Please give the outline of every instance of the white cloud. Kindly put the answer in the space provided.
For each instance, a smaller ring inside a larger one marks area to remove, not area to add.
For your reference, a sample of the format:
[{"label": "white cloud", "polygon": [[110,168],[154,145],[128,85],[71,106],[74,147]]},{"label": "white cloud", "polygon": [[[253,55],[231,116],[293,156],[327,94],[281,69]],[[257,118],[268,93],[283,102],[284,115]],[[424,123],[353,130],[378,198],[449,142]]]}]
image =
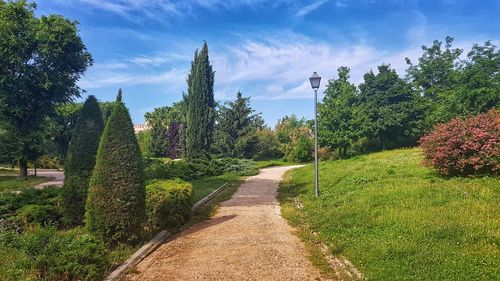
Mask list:
[{"label": "white cloud", "polygon": [[335,7],[342,8],[348,7],[348,6],[347,4],[340,1],[336,1],[335,5],[337,6]]},{"label": "white cloud", "polygon": [[295,17],[303,17],[311,13],[320,7],[330,1],[328,0],[317,0],[312,3],[308,5],[301,7],[297,13],[296,12]]}]

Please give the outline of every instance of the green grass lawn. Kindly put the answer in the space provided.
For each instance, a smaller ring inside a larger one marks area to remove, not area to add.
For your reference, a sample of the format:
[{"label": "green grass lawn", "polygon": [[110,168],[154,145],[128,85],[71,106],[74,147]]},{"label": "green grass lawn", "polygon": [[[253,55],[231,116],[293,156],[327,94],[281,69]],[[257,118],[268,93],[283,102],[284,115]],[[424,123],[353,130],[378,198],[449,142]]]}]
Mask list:
[{"label": "green grass lawn", "polygon": [[[312,164],[290,172],[282,184],[279,194],[283,215],[294,225],[310,233],[317,233],[316,237],[329,247],[333,255],[345,256],[370,280],[500,280],[500,178],[489,177],[475,178],[442,178],[429,169],[421,165],[422,155],[420,149],[402,149],[354,157],[347,160],[324,162],[320,163],[320,181],[321,199],[315,198],[313,180],[314,170]],[[297,209],[296,198],[303,206]]]},{"label": "green grass lawn", "polygon": [[30,187],[32,187],[41,183],[51,180],[51,178],[47,177],[38,177],[30,176],[26,179],[21,179],[16,176],[12,175],[0,175],[0,192],[8,191],[21,190]]},{"label": "green grass lawn", "polygon": [[225,174],[223,175],[203,178],[191,181],[193,188],[193,204],[197,202],[227,182],[238,180],[239,176],[232,174]]}]

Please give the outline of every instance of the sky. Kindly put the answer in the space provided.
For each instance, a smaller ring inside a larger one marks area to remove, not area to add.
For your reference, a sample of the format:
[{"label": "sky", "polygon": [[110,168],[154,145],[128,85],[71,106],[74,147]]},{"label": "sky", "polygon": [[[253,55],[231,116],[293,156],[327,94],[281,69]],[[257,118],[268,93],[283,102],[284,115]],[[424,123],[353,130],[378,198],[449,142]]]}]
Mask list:
[{"label": "sky", "polygon": [[134,123],[143,123],[145,113],[180,100],[187,87],[186,79],[195,50],[201,48],[204,41],[208,42],[210,60],[215,71],[215,99],[222,104],[234,98],[238,91],[251,98],[251,106],[263,116],[267,124],[273,126],[282,116],[294,114],[308,118],[313,118],[313,92],[307,79],[315,70],[322,78],[320,96],[329,79],[335,78],[338,66],[348,66],[351,70],[351,81],[357,84],[362,82],[363,74],[387,62],[403,76],[407,67],[405,56],[415,61],[422,54],[421,45],[431,45],[434,40],[444,41],[447,35],[455,38],[454,46],[469,50],[473,44],[491,40],[498,46],[500,41],[500,0],[306,0],[302,1],[282,0],[178,0],[38,0],[36,15],[59,14],[79,22],[80,35],[94,59],[94,63],[78,83],[85,92],[82,96],[94,95],[101,101],[114,101],[118,88],[123,88],[123,99],[130,111]]}]

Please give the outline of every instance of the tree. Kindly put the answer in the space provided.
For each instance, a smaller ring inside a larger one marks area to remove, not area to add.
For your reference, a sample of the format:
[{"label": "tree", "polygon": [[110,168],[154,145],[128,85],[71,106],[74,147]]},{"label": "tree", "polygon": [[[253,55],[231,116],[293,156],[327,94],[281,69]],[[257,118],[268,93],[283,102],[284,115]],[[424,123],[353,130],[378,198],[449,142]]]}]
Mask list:
[{"label": "tree", "polygon": [[70,141],[73,133],[76,127],[79,116],[82,109],[82,103],[68,103],[57,106],[55,114],[50,117],[49,124],[49,130],[50,136],[56,145],[58,154],[61,161],[65,161],[67,157],[68,150]]},{"label": "tree", "polygon": [[358,99],[358,104],[360,108],[360,115],[363,119],[361,124],[364,134],[372,143],[375,147],[370,150],[377,149],[386,149],[395,147],[415,144],[417,139],[421,134],[422,104],[420,101],[420,96],[415,92],[411,90],[410,85],[400,78],[396,72],[387,65],[384,64],[378,67],[378,73],[374,74],[372,70],[364,75],[364,82],[359,85],[360,91]]},{"label": "tree", "polygon": [[115,106],[115,102],[99,102],[99,104],[103,117],[104,124],[106,125],[107,121],[113,110]]},{"label": "tree", "polygon": [[145,192],[144,173],[140,149],[134,133],[133,126],[128,110],[122,102],[117,102],[104,130],[97,154],[96,163],[90,182],[90,186],[86,206],[85,222],[88,229],[99,237],[111,244],[121,243],[135,243],[140,239],[145,216]]},{"label": "tree", "polygon": [[452,48],[453,37],[446,36],[445,43],[443,50],[443,43],[437,40],[434,41],[432,47],[422,46],[423,54],[418,60],[418,64],[413,64],[407,57],[406,60],[409,67],[407,70],[407,79],[411,84],[414,90],[425,98],[420,101],[425,105],[426,111],[425,117],[426,125],[426,129],[430,129],[435,123],[448,121],[452,114],[445,104],[453,98],[456,86],[459,82],[459,72],[457,68],[459,58],[463,51],[462,49]]},{"label": "tree", "polygon": [[96,162],[96,155],[104,125],[102,116],[97,99],[93,96],[89,96],[85,102],[81,110],[75,130],[69,146],[67,161],[65,161],[65,177],[64,184],[61,196],[62,200],[61,204],[63,211],[63,219],[66,225],[78,225],[82,223],[85,211],[85,205],[90,178]]},{"label": "tree", "polygon": [[151,144],[151,131],[149,130],[145,130],[137,133],[136,137],[141,151],[141,154],[145,157],[152,157],[150,146]]},{"label": "tree", "polygon": [[151,136],[151,142],[149,146],[150,154],[154,157],[163,157],[167,156],[168,149],[169,143],[167,134],[169,122],[169,112],[171,111],[171,107],[166,106],[158,108],[155,108],[153,112],[147,112],[145,115],[146,122],[148,123],[151,128],[150,130]]},{"label": "tree", "polygon": [[41,134],[43,121],[54,112],[56,105],[71,101],[74,96],[79,96],[80,90],[76,83],[84,72],[92,64],[92,59],[78,34],[77,22],[68,20],[59,15],[43,16],[37,19],[34,14],[36,6],[25,1],[6,2],[0,1],[0,68],[0,118],[7,123],[6,129],[15,144],[15,149],[12,153],[19,164],[21,177],[27,177],[27,162],[36,158],[40,152],[40,144],[43,140]]},{"label": "tree", "polygon": [[298,118],[294,115],[290,116],[286,116],[277,123],[275,130],[277,139],[280,144],[280,149],[283,153],[286,160],[294,162],[306,162],[312,159],[313,146],[311,129],[304,118]]},{"label": "tree", "polygon": [[471,114],[476,115],[497,107],[500,103],[500,77],[499,73],[500,65],[500,51],[490,41],[486,41],[482,46],[475,44],[467,55],[467,59],[462,64],[460,68],[459,82],[453,97],[444,104],[446,113],[455,108],[455,115],[464,116]]},{"label": "tree", "polygon": [[218,115],[215,136],[215,150],[220,154],[227,157],[240,157],[253,158],[256,152],[258,143],[258,138],[256,134],[257,130],[263,127],[263,121],[259,114],[253,114],[254,110],[250,106],[250,97],[243,97],[241,92],[238,91],[235,102],[227,102],[225,106],[220,107]]},{"label": "tree", "polygon": [[208,44],[205,42],[200,52],[196,51],[191,66],[191,70],[187,78],[188,88],[187,103],[186,126],[186,140],[185,155],[188,160],[191,160],[202,157],[208,157],[213,139],[213,132],[215,121],[215,104],[213,88],[214,86],[214,72],[210,63],[208,53]]},{"label": "tree", "polygon": [[344,158],[347,154],[347,150],[352,144],[361,134],[359,127],[356,123],[357,120],[355,115],[357,111],[355,107],[357,90],[356,86],[348,81],[350,68],[344,67],[340,67],[338,70],[338,79],[329,80],[323,101],[319,106],[319,122],[318,126],[319,134],[319,139],[321,146],[326,146],[332,149],[338,149],[339,153],[339,157]]}]

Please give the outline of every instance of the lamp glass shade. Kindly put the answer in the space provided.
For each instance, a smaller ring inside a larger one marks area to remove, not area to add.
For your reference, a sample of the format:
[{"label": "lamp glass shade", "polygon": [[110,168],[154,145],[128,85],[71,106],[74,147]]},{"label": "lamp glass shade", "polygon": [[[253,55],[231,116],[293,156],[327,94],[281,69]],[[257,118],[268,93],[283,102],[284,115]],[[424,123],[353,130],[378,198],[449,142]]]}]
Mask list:
[{"label": "lamp glass shade", "polygon": [[313,90],[317,90],[320,86],[321,77],[320,77],[315,71],[312,76],[309,78],[311,85],[311,86]]}]

